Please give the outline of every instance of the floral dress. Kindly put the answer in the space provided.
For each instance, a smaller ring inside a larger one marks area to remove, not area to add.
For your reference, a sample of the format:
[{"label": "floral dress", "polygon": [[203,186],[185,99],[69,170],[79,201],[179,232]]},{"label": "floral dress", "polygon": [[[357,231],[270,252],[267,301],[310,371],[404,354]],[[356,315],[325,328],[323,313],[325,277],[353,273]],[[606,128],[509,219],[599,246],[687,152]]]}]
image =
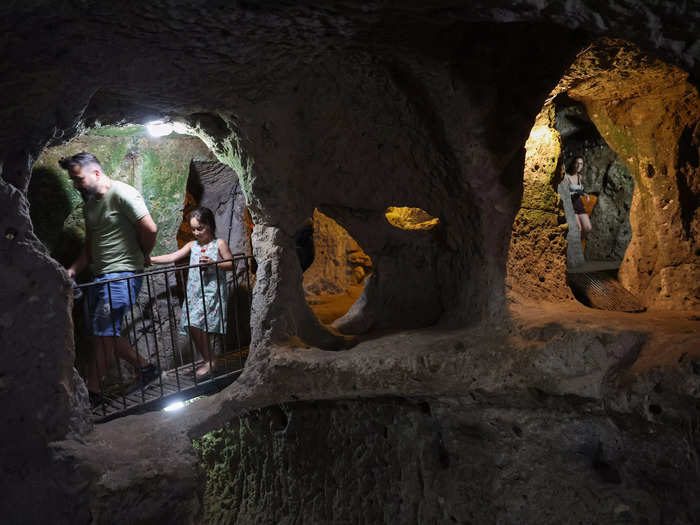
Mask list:
[{"label": "floral dress", "polygon": [[[190,326],[212,333],[226,334],[227,293],[226,272],[219,268],[218,273],[215,266],[211,265],[201,268],[197,267],[189,269],[187,284],[187,304],[182,305],[181,321],[182,333],[186,333],[185,329]],[[197,265],[201,256],[205,255],[214,261],[220,260],[218,248],[218,239],[213,240],[202,247],[196,240],[192,244],[189,266]],[[189,309],[189,323],[188,320],[188,307]],[[217,272],[218,274],[218,287],[217,284]],[[204,297],[202,293],[202,287],[204,291]]]}]

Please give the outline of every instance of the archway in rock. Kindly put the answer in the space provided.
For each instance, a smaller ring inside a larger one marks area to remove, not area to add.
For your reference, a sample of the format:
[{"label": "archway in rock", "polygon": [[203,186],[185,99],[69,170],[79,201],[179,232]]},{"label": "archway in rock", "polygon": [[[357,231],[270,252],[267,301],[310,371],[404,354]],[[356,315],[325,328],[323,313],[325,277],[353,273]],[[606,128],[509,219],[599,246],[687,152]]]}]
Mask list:
[{"label": "archway in rock", "polygon": [[[228,316],[223,320],[224,334],[212,334],[209,338],[209,349],[218,363],[216,374],[222,376],[241,370],[250,340],[250,266],[244,257],[251,255],[249,218],[236,173],[219,162],[209,148],[182,125],[176,134],[169,129],[153,136],[150,125],[98,126],[64,144],[46,148],[34,164],[28,194],[31,217],[37,236],[51,255],[64,267],[70,267],[85,245],[84,202],[58,163],[59,159],[83,151],[95,153],[109,179],[131,185],[142,195],[151,216],[158,227],[158,235],[151,255],[155,256],[173,252],[194,238],[189,227],[189,214],[196,206],[205,206],[212,210],[216,227],[215,237],[226,241],[236,259],[234,272],[220,272]],[[196,394],[181,392],[191,387],[193,365],[201,360],[180,320],[187,308],[184,302],[187,271],[171,271],[168,266],[153,265],[144,269],[147,274],[143,287],[124,316],[121,333],[140,357],[157,365],[162,373],[155,386],[151,385],[145,398],[133,395],[127,399],[137,381],[137,371],[128,363],[112,356],[107,358],[107,374],[100,378],[100,394],[105,402],[93,406],[93,417],[100,418],[110,416],[147,401],[177,393],[181,399]],[[75,365],[82,378],[86,379],[94,348],[86,334],[85,317],[89,309],[87,288],[76,288],[72,312],[76,357]],[[95,279],[88,265],[75,279],[85,287]],[[176,266],[190,265],[190,257],[175,262]]]},{"label": "archway in rock", "polygon": [[[382,502],[414,502],[418,494],[425,505],[397,505],[389,510],[403,522],[431,522],[468,515],[473,522],[508,521],[514,514],[534,523],[591,515],[601,522],[640,516],[686,516],[698,483],[680,425],[644,420],[648,396],[664,395],[645,378],[633,393],[610,381],[645,340],[632,330],[560,328],[557,316],[546,325],[510,326],[503,288],[509,237],[523,179],[522,144],[542,102],[584,40],[611,29],[671,53],[679,64],[694,52],[696,36],[677,23],[675,3],[645,2],[623,10],[600,2],[514,3],[460,7],[344,4],[332,9],[311,3],[262,5],[142,3],[119,12],[111,2],[69,3],[54,11],[40,3],[7,9],[2,19],[7,37],[2,131],[2,216],[3,293],[13,308],[1,305],[2,334],[11,353],[2,361],[4,425],[9,477],[7,499],[30,522],[38,498],[68,521],[196,521],[201,501],[191,437],[228,425],[234,431],[211,447],[233,461],[230,471],[256,483],[219,485],[226,502],[240,503],[222,519],[331,521],[341,514],[377,522],[388,513]],[[70,383],[69,290],[64,274],[35,242],[24,199],[29,167],[47,141],[70,135],[97,115],[108,122],[166,116],[188,118],[199,125],[219,159],[243,174],[242,186],[251,207],[259,269],[254,304],[255,355],[236,389],[205,403],[204,409],[180,418],[154,414],[101,429],[86,444],[73,440],[46,446],[73,431],[81,435],[76,388]],[[305,303],[292,239],[295,227],[313,212],[316,206],[348,230],[373,259],[372,315],[359,319],[358,333],[372,326],[412,328],[442,322],[430,344],[416,345],[415,332],[374,350],[329,354],[317,349],[338,347],[339,339],[320,327]],[[564,250],[551,174],[525,177],[525,196],[515,231],[523,262],[546,261],[550,246]],[[512,289],[556,303],[567,296],[561,259],[508,277]],[[386,223],[387,205],[419,206],[441,220],[431,232],[406,232]],[[358,395],[363,402],[347,401],[325,427],[316,415]],[[552,479],[528,468],[533,460],[555,475],[560,491],[551,496]],[[680,474],[671,490],[647,488],[668,486],[667,454]],[[19,320],[40,318],[46,329],[32,333]],[[375,447],[359,464],[353,454],[366,442]],[[331,471],[339,482],[331,492],[320,473]],[[681,417],[695,410],[688,380],[682,399],[691,399]],[[693,132],[682,149],[693,167]],[[357,479],[368,479],[373,496],[357,490]],[[218,447],[224,443],[240,443],[240,455]],[[168,491],[152,481],[153,471],[168,482]],[[123,506],[123,500],[136,494],[143,505]],[[302,471],[278,469],[297,459]],[[317,348],[299,351],[294,338]],[[660,164],[641,173],[658,177]],[[524,500],[546,502],[524,509]],[[615,425],[615,415],[634,425]],[[636,472],[657,472],[656,481]],[[376,477],[377,461],[388,466]],[[641,504],[618,505],[619,498]],[[514,482],[512,471],[526,473]]]},{"label": "archway in rock", "polygon": [[360,296],[365,281],[372,271],[372,260],[348,233],[348,232],[333,220],[316,209],[313,215],[313,240],[315,255],[313,263],[303,274],[303,284],[305,297],[318,319],[325,324],[330,324],[345,314]]},{"label": "archway in rock", "polygon": [[[562,161],[562,142],[556,127],[555,99],[564,95],[582,105],[601,136],[628,168],[636,184],[630,210],[631,238],[619,271],[619,281],[648,307],[668,309],[693,309],[700,303],[700,289],[697,284],[700,269],[695,231],[699,226],[697,178],[697,152],[700,142],[696,136],[700,121],[700,107],[697,89],[687,81],[687,72],[651,57],[629,43],[605,38],[582,51],[550,95],[535,123],[528,140],[524,181],[523,204],[515,220],[508,266],[510,287],[513,293],[536,298],[571,299],[565,282],[567,243],[563,241],[567,231],[576,226],[565,222],[556,188],[562,178],[558,171]],[[568,248],[570,260],[573,246],[570,242]]]},{"label": "archway in rock", "polygon": [[[367,323],[362,328],[354,327],[355,320],[362,310],[370,310],[377,307],[371,301],[371,292],[363,298],[363,302],[347,318],[343,318],[357,301],[363,293],[365,282],[371,279],[373,268],[372,259],[342,226],[316,209],[313,216],[314,232],[315,258],[313,263],[304,274],[304,290],[307,301],[321,322],[327,325],[339,320],[335,325],[342,331],[353,333],[363,333],[378,326],[373,323]],[[437,227],[440,221],[420,208],[389,206],[384,213],[386,222],[398,230],[405,232],[414,232],[416,244],[412,248],[407,245],[406,250],[410,252],[419,252],[426,248],[421,242],[421,232],[428,232]],[[418,283],[410,282],[398,283],[407,288],[420,285],[420,279]],[[410,265],[410,257],[405,261],[398,261],[397,265]],[[427,322],[415,319],[416,324],[421,325]],[[405,240],[410,241],[410,234]],[[432,314],[431,318],[440,311]]]},{"label": "archway in rock", "polygon": [[[631,237],[631,227],[629,221],[629,215],[635,183],[629,169],[603,139],[588,116],[584,106],[562,95],[553,100],[555,115],[555,128],[560,134],[562,145],[562,164],[566,167],[578,156],[583,157],[584,165],[581,181],[588,196],[584,201],[593,230],[588,235],[585,243],[581,244],[586,267],[590,269],[604,269],[616,270],[620,266]],[[574,232],[570,230],[568,243],[577,242],[573,237]],[[569,269],[577,267],[574,261],[567,259]],[[567,216],[566,224],[574,224],[575,218]]]},{"label": "archway in rock", "polygon": [[[82,245],[84,236],[82,212],[82,200],[58,162],[59,158],[83,151],[94,153],[101,162],[105,171],[111,178],[131,185],[141,192],[159,230],[153,255],[158,255],[176,250],[178,246],[176,238],[186,197],[186,185],[192,161],[215,161],[214,155],[199,138],[187,135],[174,134],[161,137],[151,137],[143,125],[107,126],[94,128],[64,144],[45,149],[33,165],[28,194],[31,216],[37,236],[45,245],[51,256],[67,267],[77,255],[76,244]],[[56,201],[69,201],[69,207],[56,208]]]}]

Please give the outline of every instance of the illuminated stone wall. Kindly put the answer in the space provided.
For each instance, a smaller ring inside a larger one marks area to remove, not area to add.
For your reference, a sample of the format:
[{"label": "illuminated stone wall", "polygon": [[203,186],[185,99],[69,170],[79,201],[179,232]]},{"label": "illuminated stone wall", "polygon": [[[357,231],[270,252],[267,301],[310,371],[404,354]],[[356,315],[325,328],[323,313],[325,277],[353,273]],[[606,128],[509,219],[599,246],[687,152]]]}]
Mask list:
[{"label": "illuminated stone wall", "polygon": [[635,183],[628,168],[602,138],[580,104],[572,103],[569,98],[569,104],[565,105],[556,101],[556,128],[562,136],[563,164],[567,166],[575,156],[582,156],[584,160],[584,170],[582,174],[582,182],[587,193],[592,194],[597,199],[593,212],[590,216],[592,231],[588,236],[585,248],[585,257],[587,261],[608,261],[621,262],[632,235],[629,216]]},{"label": "illuminated stone wall", "polygon": [[619,273],[621,282],[651,307],[668,309],[692,309],[700,306],[700,253],[697,234],[700,223],[698,212],[698,153],[700,149],[700,100],[696,87],[688,82],[688,75],[682,70],[645,54],[634,46],[618,41],[604,41],[583,53],[570,72],[567,82],[573,84],[567,94],[585,105],[588,114],[603,138],[629,168],[636,183],[630,214],[632,237]]},{"label": "illuminated stone wall", "polygon": [[[621,274],[628,284],[657,308],[691,308],[697,296],[697,97],[694,85],[699,77],[696,3],[635,0],[626,3],[513,1],[460,3],[317,3],[142,2],[123,5],[110,2],[13,2],[2,11],[2,67],[0,219],[0,338],[2,492],[0,515],[18,523],[53,522],[177,522],[177,513],[197,521],[197,475],[190,440],[255,409],[300,399],[359,398],[385,393],[414,398],[425,392],[444,401],[453,418],[479,411],[504,416],[529,402],[549,416],[527,427],[498,426],[533,448],[541,441],[536,429],[555,428],[554,444],[570,443],[594,410],[605,423],[618,414],[613,431],[629,437],[637,428],[655,447],[646,448],[639,476],[659,498],[658,514],[644,491],[617,500],[635,476],[623,477],[612,493],[605,484],[589,507],[573,513],[548,468],[542,484],[551,496],[551,510],[582,521],[602,508],[622,508],[621,515],[600,515],[600,523],[641,515],[698,522],[693,497],[675,499],[679,468],[697,455],[697,425],[688,423],[697,412],[697,344],[688,314],[679,325],[658,318],[658,345],[648,348],[646,327],[617,324],[572,304],[567,325],[558,301],[566,299],[560,217],[549,161],[524,179],[525,143],[539,113],[557,83],[582,103],[607,142],[631,169],[638,184],[630,218],[634,236]],[[189,122],[221,161],[238,173],[254,223],[253,242],[258,266],[251,321],[253,340],[245,371],[232,388],[185,415],[149,414],[97,429],[88,440],[67,439],[74,402],[71,294],[66,274],[36,238],[26,197],[33,162],[47,146],[66,142],[96,124],[141,123],[164,116]],[[366,337],[354,351],[335,353],[351,341],[321,325],[306,304],[292,233],[316,208],[339,222],[372,259],[373,269],[357,310],[341,327]],[[615,466],[608,457],[579,447],[550,448],[509,470],[497,450],[480,471],[511,474],[561,455],[587,461],[566,463],[562,475],[583,471],[582,484]],[[305,488],[320,508],[349,500],[363,488],[353,484],[335,497],[315,484],[311,476],[273,476],[271,486],[300,481],[284,502],[299,505]],[[429,231],[403,231],[386,222],[386,208],[400,205],[428,210],[441,223]],[[674,67],[670,68],[619,45],[602,52],[592,43],[603,34],[637,42]],[[462,452],[476,435],[479,446],[496,440],[473,423],[459,427]],[[508,302],[503,288],[517,289],[522,297],[550,302],[539,310]],[[395,446],[425,442],[440,421],[430,420]],[[637,379],[630,367],[640,353],[652,349],[644,362],[655,369]],[[536,506],[540,498],[518,498],[511,515]],[[622,462],[641,448],[633,438],[617,457]],[[489,493],[478,508],[488,516],[498,516]],[[278,463],[253,452],[259,472]],[[399,475],[379,478],[381,490],[402,482]],[[559,515],[533,516],[532,523],[562,522]],[[319,449],[311,448],[308,456],[291,456],[294,461],[317,460]],[[477,479],[480,472],[456,471],[456,479]],[[658,485],[646,473],[650,464],[659,465]],[[683,485],[697,495],[697,471]],[[385,330],[396,333],[392,341],[373,339]],[[331,408],[317,404],[312,411],[324,418]],[[337,467],[345,474],[354,463],[351,456]],[[570,434],[557,427],[565,417],[571,419]],[[411,338],[418,332],[436,336],[427,342]],[[543,356],[534,351],[549,343],[553,350]],[[648,402],[666,394],[669,405]],[[578,52],[583,60],[566,75]],[[305,425],[323,436],[324,425]],[[562,378],[579,389],[561,389]],[[506,450],[523,450],[515,439]],[[520,319],[531,312],[534,320],[528,325]],[[664,438],[685,431],[681,440]]]},{"label": "illuminated stone wall", "polygon": [[68,266],[82,244],[84,235],[84,224],[82,214],[82,200],[63,170],[58,165],[58,159],[83,151],[94,153],[102,164],[106,174],[115,180],[130,184],[142,193],[151,214],[159,228],[154,255],[171,252],[177,249],[176,233],[180,222],[190,161],[194,159],[213,160],[214,156],[199,138],[177,135],[155,138],[148,136],[142,126],[98,128],[63,145],[47,148],[34,164],[32,180],[29,190],[30,209],[38,237],[57,260]]},{"label": "illuminated stone wall", "polygon": [[[625,254],[619,274],[622,284],[650,307],[669,309],[696,309],[700,302],[700,261],[695,233],[700,226],[697,201],[700,192],[697,187],[700,117],[700,101],[696,88],[687,81],[687,73],[646,54],[626,41],[604,39],[586,48],[576,59],[550,94],[549,100],[564,94],[584,105],[587,114],[604,140],[629,170],[636,184],[630,209],[631,240]],[[552,297],[566,298],[561,263],[554,272],[557,277],[553,288],[547,287],[547,276],[539,274],[534,281],[528,274],[541,268],[557,268],[555,263],[562,249],[554,230],[555,200],[549,186],[560,179],[537,177],[536,172],[559,160],[560,153],[544,156],[549,162],[526,160],[522,207],[514,223],[509,262],[509,283],[512,291],[537,299]],[[529,248],[519,253],[514,246],[523,244],[522,238],[534,246],[540,237],[542,246],[552,243],[551,251]],[[554,127],[546,105],[530,135],[530,144],[544,117],[546,126]],[[615,190],[615,181],[610,182],[610,191],[625,202],[629,189]],[[595,188],[597,178],[603,179],[604,177],[591,177],[590,186]],[[527,150],[527,159],[534,158],[531,145]],[[621,243],[611,250],[617,254],[622,252]],[[614,214],[624,215],[624,204]],[[614,166],[617,180],[622,169]],[[546,140],[536,147],[546,148]],[[516,272],[520,280],[512,280]]]},{"label": "illuminated stone wall", "polygon": [[523,180],[523,194],[521,206],[514,220],[508,260],[507,284],[513,297],[525,297],[537,300],[568,299],[572,297],[566,285],[567,250],[566,229],[562,208],[556,188],[562,177],[556,168],[560,166],[561,142],[559,134],[554,127],[554,106],[546,105],[538,115],[525,146],[526,153]]},{"label": "illuminated stone wall", "polygon": [[314,210],[313,218],[315,255],[313,263],[304,273],[304,289],[307,294],[315,295],[322,294],[343,294],[348,287],[360,285],[371,271],[372,265],[371,260],[347,231],[331,219],[317,210]]}]

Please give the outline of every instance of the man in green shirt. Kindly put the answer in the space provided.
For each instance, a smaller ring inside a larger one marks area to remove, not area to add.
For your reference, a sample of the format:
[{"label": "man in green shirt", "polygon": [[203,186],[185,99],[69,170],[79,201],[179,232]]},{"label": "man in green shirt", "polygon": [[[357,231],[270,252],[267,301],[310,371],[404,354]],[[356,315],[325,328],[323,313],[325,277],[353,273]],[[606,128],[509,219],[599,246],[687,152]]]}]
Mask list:
[{"label": "man in green shirt", "polygon": [[87,311],[86,319],[88,332],[91,336],[95,355],[89,366],[87,384],[93,406],[101,401],[100,378],[106,375],[108,358],[112,350],[119,357],[130,363],[139,371],[142,385],[158,377],[159,370],[136,352],[125,337],[120,334],[121,322],[126,310],[135,304],[142,282],[142,277],[135,274],[150,265],[150,254],[155,244],[157,228],[139,192],[127,184],[112,180],[105,174],[97,158],[89,153],[83,152],[60,160],[58,165],[67,170],[74,186],[83,196],[85,203],[86,242],[84,250],[67,271],[72,279],[90,263],[95,279],[95,284],[87,289],[86,297]]}]

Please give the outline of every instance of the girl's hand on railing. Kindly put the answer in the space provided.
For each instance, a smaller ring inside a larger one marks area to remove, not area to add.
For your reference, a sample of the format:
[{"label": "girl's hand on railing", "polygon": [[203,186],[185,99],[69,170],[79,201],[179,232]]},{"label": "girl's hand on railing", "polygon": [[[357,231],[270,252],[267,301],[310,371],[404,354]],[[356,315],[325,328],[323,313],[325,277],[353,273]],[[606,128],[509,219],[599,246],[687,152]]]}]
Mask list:
[{"label": "girl's hand on railing", "polygon": [[204,254],[201,257],[200,255],[199,263],[202,264],[206,264],[216,262]]}]

